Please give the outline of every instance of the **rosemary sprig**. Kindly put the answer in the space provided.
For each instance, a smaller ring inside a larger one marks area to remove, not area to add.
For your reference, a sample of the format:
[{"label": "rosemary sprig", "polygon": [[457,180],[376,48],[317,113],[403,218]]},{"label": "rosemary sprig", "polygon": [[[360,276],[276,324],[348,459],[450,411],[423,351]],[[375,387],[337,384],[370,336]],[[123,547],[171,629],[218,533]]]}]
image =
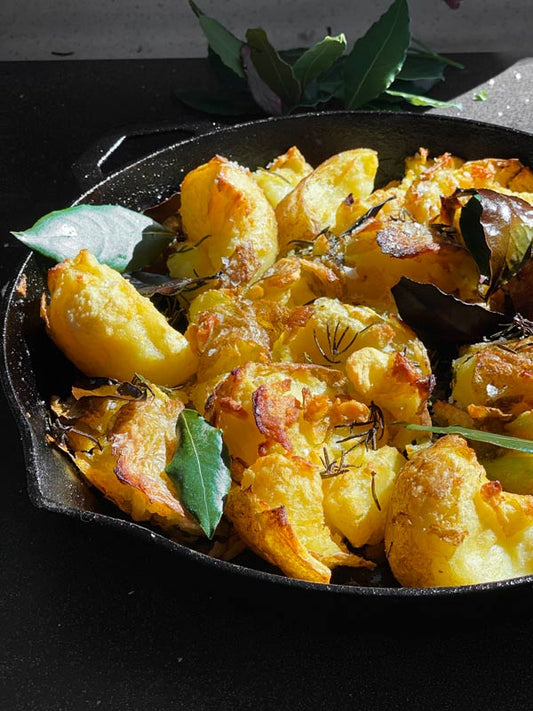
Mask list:
[{"label": "rosemary sprig", "polygon": [[326,326],[327,351],[320,343],[315,329],[313,329],[313,338],[316,346],[323,358],[332,365],[342,363],[338,357],[346,353],[353,344],[358,336],[357,331],[348,342],[343,344],[344,339],[351,328],[347,326],[339,333],[341,326],[340,322],[337,322],[332,334],[329,323]]},{"label": "rosemary sprig", "polygon": [[376,217],[384,205],[390,201],[396,199],[396,195],[392,195],[380,203],[372,207],[361,216],[348,228],[341,233],[339,237],[344,237],[352,235],[366,225],[367,222]]},{"label": "rosemary sprig", "polygon": [[185,243],[181,243],[174,247],[174,252],[176,253],[183,254],[192,251],[198,247],[206,240],[212,236],[207,234],[195,243],[191,245],[185,246]]},{"label": "rosemary sprig", "polygon": [[353,468],[352,465],[346,465],[345,460],[346,452],[342,452],[341,456],[339,460],[330,458],[327,448],[323,446],[323,456],[319,457],[324,468],[320,473],[321,478],[330,478],[346,472],[351,468]]},{"label": "rosemary sprig", "polygon": [[[384,418],[382,410],[372,401],[369,407],[370,413],[369,419],[363,422],[352,421],[351,423],[338,425],[334,426],[337,428],[349,427],[350,434],[336,442],[339,444],[354,440],[354,444],[346,451],[349,452],[360,444],[364,443],[366,449],[377,450],[379,440],[383,437],[384,431]],[[362,427],[367,427],[362,431],[355,431]]]},{"label": "rosemary sprig", "polygon": [[376,473],[373,469],[371,472],[371,491],[373,499],[378,510],[378,511],[382,511],[381,506],[377,496],[377,494],[375,486],[375,481]]},{"label": "rosemary sprig", "polygon": [[512,322],[499,332],[493,334],[485,340],[491,341],[501,339],[511,340],[518,338],[525,338],[533,336],[533,321],[526,319],[522,314],[518,313],[513,316]]}]

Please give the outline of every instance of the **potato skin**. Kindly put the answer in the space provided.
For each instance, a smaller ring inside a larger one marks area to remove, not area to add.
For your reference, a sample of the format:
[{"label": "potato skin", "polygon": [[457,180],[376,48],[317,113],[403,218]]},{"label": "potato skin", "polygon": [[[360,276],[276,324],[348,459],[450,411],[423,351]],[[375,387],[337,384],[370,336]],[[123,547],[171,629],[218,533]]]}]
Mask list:
[{"label": "potato skin", "polygon": [[136,373],[159,385],[172,386],[184,383],[196,370],[196,359],[185,337],[170,326],[164,317],[147,298],[140,295],[130,283],[114,270],[102,264],[87,250],[82,250],[74,259],[61,262],[48,272],[49,303],[43,302],[40,310],[51,338],[73,364],[88,376],[111,378],[128,382]]},{"label": "potato skin", "polygon": [[504,492],[499,483],[489,481],[474,452],[461,436],[447,435],[428,448],[421,451],[401,469],[396,480],[386,521],[385,542],[388,560],[394,575],[403,586],[424,587],[465,585],[507,579],[533,573],[533,497]]}]

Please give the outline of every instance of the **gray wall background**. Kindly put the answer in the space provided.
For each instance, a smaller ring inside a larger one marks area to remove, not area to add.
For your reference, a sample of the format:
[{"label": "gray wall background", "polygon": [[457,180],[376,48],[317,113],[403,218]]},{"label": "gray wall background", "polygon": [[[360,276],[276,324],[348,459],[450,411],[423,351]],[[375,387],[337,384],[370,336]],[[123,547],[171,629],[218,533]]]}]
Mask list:
[{"label": "gray wall background", "polygon": [[[186,0],[0,0],[0,60],[111,59],[197,57],[206,55],[206,43],[197,21]],[[206,14],[219,20],[242,39],[247,27],[264,27],[276,48],[306,46],[322,38],[330,28],[332,34],[345,33],[349,44],[364,33],[368,28],[390,5],[390,0],[270,0],[266,2],[239,0],[197,0],[197,4]],[[451,10],[443,0],[409,0],[413,35],[437,50],[445,52],[508,51],[532,55],[533,0],[463,0],[458,10]]]}]

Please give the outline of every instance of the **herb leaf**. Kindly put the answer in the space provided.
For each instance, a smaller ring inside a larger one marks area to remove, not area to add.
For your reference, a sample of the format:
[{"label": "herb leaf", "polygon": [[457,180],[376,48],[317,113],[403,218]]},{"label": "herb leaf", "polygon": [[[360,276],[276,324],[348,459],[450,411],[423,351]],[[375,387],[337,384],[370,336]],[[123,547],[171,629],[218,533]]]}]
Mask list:
[{"label": "herb leaf", "polygon": [[404,100],[411,105],[438,108],[456,107],[460,108],[460,104],[430,98],[430,97],[389,89],[383,93],[390,96],[397,97]]},{"label": "herb leaf", "polygon": [[324,39],[305,51],[296,61],[293,66],[293,71],[295,76],[304,88],[311,82],[326,71],[333,65],[335,61],[341,57],[345,50],[347,45],[345,36],[342,34],[335,36],[326,36]]},{"label": "herb leaf", "polygon": [[388,88],[402,67],[405,60],[410,42],[409,19],[409,12],[406,0],[394,0],[391,6],[372,26],[365,35],[358,40],[344,62],[345,90],[345,108],[355,109],[373,100]]},{"label": "herb leaf", "polygon": [[123,207],[114,205],[80,205],[52,212],[42,217],[29,229],[10,233],[33,250],[58,261],[75,257],[82,248],[88,249],[100,262],[109,266],[120,272],[137,269],[150,264],[157,258],[174,237],[174,233],[145,215]]},{"label": "herb leaf", "polygon": [[509,318],[499,312],[492,312],[480,305],[464,302],[452,295],[444,292],[433,284],[416,282],[406,277],[402,277],[392,290],[400,316],[426,344],[438,345],[443,347],[476,342],[500,330]]},{"label": "herb leaf", "polygon": [[397,76],[397,79],[408,81],[435,80],[442,80],[444,72],[444,63],[440,58],[428,56],[422,56],[417,53],[409,51],[400,71]]},{"label": "herb leaf", "polygon": [[252,60],[252,51],[250,45],[246,44],[242,47],[241,53],[243,64],[244,65],[249,88],[252,96],[257,105],[269,115],[279,116],[283,114],[283,105],[280,98],[260,76]]},{"label": "herb leaf", "polygon": [[250,58],[259,76],[280,99],[285,110],[289,111],[297,105],[301,95],[301,86],[290,64],[283,60],[277,51],[270,43],[264,29],[247,29],[246,37],[247,43],[250,48]]},{"label": "herb leaf", "polygon": [[428,426],[406,423],[396,423],[405,427],[405,429],[429,432],[437,434],[459,434],[467,439],[492,444],[504,448],[511,449],[533,454],[533,441],[515,437],[504,435],[452,425],[444,427],[432,426]]},{"label": "herb leaf", "polygon": [[220,58],[224,64],[240,77],[244,78],[244,71],[242,66],[240,53],[243,42],[240,40],[215,19],[205,15],[192,0],[189,0],[189,4],[197,17],[200,25],[208,41],[210,47]]},{"label": "herb leaf", "polygon": [[195,517],[208,538],[211,539],[221,518],[226,497],[230,487],[231,479],[227,463],[227,456],[220,431],[212,426],[194,410],[186,409],[179,414],[176,426],[178,438],[178,446],[173,458],[165,470],[177,489],[181,500],[186,509]]},{"label": "herb leaf", "polygon": [[520,198],[509,195],[504,195],[489,189],[480,189],[461,210],[460,228],[466,245],[476,260],[482,273],[490,276],[487,298],[519,271],[529,254],[533,240],[533,206]]}]

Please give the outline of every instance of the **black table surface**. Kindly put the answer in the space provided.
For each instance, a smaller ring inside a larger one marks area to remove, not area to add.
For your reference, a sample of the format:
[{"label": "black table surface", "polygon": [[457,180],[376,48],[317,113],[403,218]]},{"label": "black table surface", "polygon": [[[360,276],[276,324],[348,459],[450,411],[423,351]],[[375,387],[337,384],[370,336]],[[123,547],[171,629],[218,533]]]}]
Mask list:
[{"label": "black table surface", "polygon": [[[533,615],[530,589],[511,591],[504,595],[417,604],[384,604],[382,600],[359,604],[231,579],[182,560],[157,547],[106,528],[35,508],[28,499],[24,459],[16,425],[6,401],[1,399],[0,556],[0,708],[13,710],[142,709],[297,709],[334,708],[419,709],[496,708],[531,709]],[[67,61],[0,63],[2,157],[0,203],[2,238],[0,276],[3,291],[27,251],[9,236],[9,230],[26,229],[42,214],[68,205],[81,191],[70,167],[96,140],[125,126],[168,123],[170,128],[199,117],[175,100],[175,87],[189,87],[207,79],[203,60]],[[466,55],[464,72],[456,72],[436,94],[444,98],[466,95],[464,114],[533,131],[522,90],[531,64],[514,65],[519,58],[508,55]],[[474,102],[471,95],[480,85],[494,87],[493,101]]]}]

